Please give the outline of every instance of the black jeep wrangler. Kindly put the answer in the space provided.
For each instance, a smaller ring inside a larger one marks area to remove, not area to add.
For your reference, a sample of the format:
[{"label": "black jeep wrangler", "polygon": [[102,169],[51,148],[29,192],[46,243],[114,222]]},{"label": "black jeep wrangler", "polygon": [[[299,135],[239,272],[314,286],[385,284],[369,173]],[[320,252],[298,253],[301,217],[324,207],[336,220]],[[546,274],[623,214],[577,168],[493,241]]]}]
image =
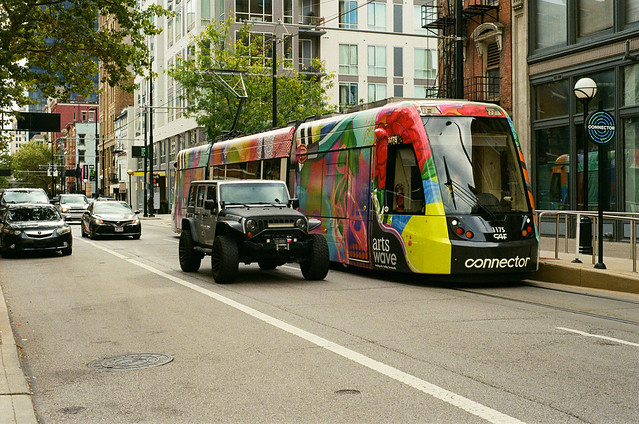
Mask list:
[{"label": "black jeep wrangler", "polygon": [[191,182],[185,217],[182,221],[179,245],[179,261],[182,270],[186,272],[197,271],[204,256],[211,255],[212,272],[216,282],[221,284],[232,283],[235,279],[240,261],[246,264],[257,262],[262,270],[271,270],[288,262],[299,262],[303,276],[309,280],[321,280],[328,274],[329,256],[327,241],[322,235],[309,233],[322,223],[316,219],[308,219],[301,213],[294,209],[295,199],[290,199],[286,184],[281,181],[251,180],[205,180]]}]

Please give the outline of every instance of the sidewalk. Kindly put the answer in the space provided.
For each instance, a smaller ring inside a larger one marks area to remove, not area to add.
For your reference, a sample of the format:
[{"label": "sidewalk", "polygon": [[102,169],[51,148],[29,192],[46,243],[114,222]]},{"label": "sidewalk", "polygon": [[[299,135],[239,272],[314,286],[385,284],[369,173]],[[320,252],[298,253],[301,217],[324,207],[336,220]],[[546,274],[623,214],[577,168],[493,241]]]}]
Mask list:
[{"label": "sidewalk", "polygon": [[[541,241],[539,271],[531,278],[541,281],[632,293],[639,293],[639,273],[632,272],[633,268],[629,243],[604,242],[604,263],[607,269],[595,269],[590,255],[580,255],[581,263],[572,263],[576,256],[574,239],[569,240],[568,253],[565,253],[565,243],[563,239],[559,239],[559,248],[558,259],[555,259],[555,239],[543,237]],[[0,424],[37,424],[37,422],[31,397],[31,392],[22,369],[12,329],[10,325],[9,316],[2,290],[0,292]],[[165,214],[141,218],[148,225],[171,226],[170,215]]]}]

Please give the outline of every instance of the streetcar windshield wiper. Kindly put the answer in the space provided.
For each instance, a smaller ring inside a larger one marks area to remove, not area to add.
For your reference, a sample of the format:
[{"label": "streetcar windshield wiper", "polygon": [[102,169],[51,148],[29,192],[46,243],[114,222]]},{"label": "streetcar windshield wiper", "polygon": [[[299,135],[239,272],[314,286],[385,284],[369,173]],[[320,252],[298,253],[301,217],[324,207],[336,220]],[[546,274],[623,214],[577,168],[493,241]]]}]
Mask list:
[{"label": "streetcar windshield wiper", "polygon": [[457,209],[456,203],[455,201],[453,185],[452,181],[450,177],[450,174],[445,156],[443,156],[443,159],[446,176],[446,182],[444,183],[448,188],[454,208]]}]

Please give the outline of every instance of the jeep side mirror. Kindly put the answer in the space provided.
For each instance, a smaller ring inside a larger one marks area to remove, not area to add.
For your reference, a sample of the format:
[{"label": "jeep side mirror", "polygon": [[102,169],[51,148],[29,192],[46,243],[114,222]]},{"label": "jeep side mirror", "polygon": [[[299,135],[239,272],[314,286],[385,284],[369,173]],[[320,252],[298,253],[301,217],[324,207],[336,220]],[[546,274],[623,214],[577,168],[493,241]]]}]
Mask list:
[{"label": "jeep side mirror", "polygon": [[217,205],[215,200],[205,200],[204,205],[205,209],[208,210],[212,211],[216,210]]},{"label": "jeep side mirror", "polygon": [[59,197],[53,197],[50,203],[55,205],[60,203],[60,201]]},{"label": "jeep side mirror", "polygon": [[296,209],[299,208],[299,199],[297,198],[293,198],[289,200],[289,204],[292,208]]}]

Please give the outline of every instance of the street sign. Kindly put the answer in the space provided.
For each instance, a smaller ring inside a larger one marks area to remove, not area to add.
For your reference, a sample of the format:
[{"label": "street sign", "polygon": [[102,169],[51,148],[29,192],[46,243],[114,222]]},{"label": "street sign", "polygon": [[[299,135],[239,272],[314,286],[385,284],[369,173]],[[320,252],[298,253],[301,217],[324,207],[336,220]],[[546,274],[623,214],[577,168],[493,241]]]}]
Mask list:
[{"label": "street sign", "polygon": [[614,118],[610,113],[602,111],[598,111],[590,114],[586,121],[586,126],[587,132],[592,141],[598,144],[607,144],[615,138],[616,132],[616,124]]},{"label": "street sign", "polygon": [[132,157],[139,158],[143,158],[148,157],[148,148],[147,148],[143,146],[132,146]]}]

